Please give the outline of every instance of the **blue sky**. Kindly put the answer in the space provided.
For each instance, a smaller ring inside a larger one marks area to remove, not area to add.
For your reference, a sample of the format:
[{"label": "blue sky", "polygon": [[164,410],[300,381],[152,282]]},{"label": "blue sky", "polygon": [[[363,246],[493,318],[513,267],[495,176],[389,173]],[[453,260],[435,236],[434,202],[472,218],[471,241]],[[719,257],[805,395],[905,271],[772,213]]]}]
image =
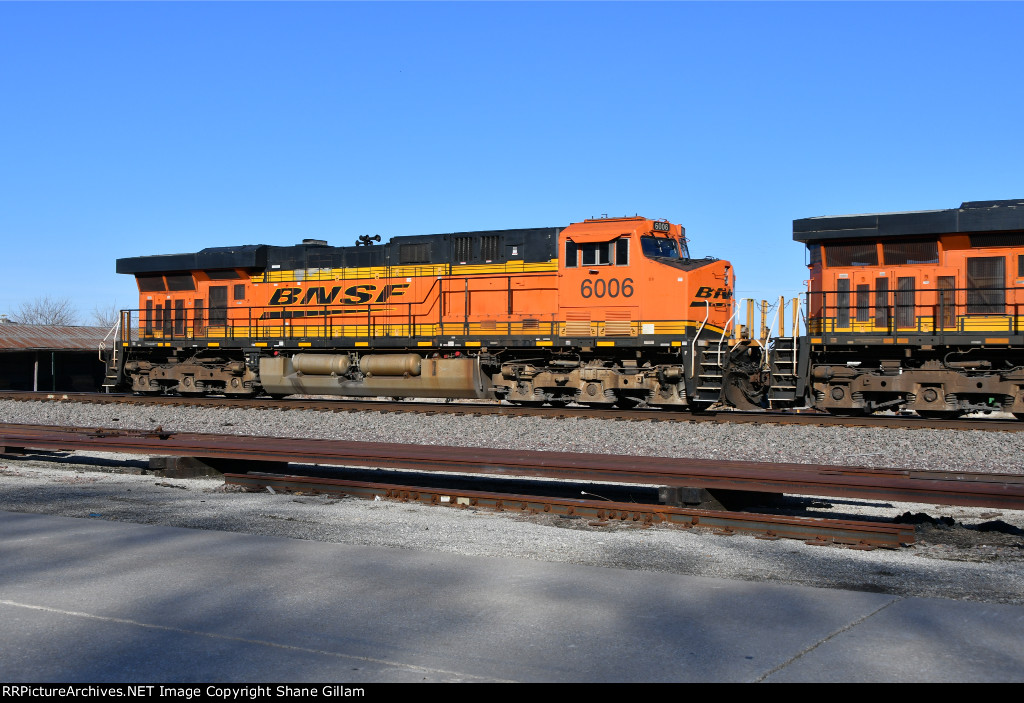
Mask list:
[{"label": "blue sky", "polygon": [[768,298],[799,293],[806,275],[803,248],[792,241],[792,220],[809,216],[958,207],[962,201],[1024,197],[1023,3],[251,3],[5,3],[0,3],[0,275],[0,313],[9,313],[22,301],[45,295],[71,298],[85,321],[94,306],[136,307],[134,280],[114,273],[115,258],[247,243],[291,244],[309,236],[349,245],[361,234],[399,235],[483,229],[564,225],[600,214],[663,217],[686,226],[692,253],[730,259],[738,274],[737,295]]}]

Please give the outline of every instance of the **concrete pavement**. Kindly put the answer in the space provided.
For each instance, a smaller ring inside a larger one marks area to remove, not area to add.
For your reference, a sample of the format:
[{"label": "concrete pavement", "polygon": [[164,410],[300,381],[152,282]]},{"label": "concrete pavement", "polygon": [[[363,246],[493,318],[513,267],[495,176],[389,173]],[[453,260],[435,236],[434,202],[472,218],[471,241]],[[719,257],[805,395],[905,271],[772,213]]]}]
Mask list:
[{"label": "concrete pavement", "polygon": [[272,682],[363,683],[394,681],[1024,681],[1024,606],[952,601],[502,558],[489,558],[31,514],[0,512],[0,682]]}]

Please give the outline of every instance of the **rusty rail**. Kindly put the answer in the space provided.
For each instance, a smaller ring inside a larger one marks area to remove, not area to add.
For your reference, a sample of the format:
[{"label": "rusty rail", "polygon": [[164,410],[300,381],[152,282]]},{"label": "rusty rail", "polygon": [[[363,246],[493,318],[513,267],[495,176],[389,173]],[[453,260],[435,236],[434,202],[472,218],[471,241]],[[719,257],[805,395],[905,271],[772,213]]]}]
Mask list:
[{"label": "rusty rail", "polygon": [[897,548],[915,542],[914,526],[903,524],[812,518],[694,509],[658,505],[535,496],[466,490],[448,487],[423,487],[296,476],[225,474],[226,483],[258,490],[269,486],[277,490],[352,496],[368,499],[376,498],[466,509],[471,508],[517,513],[558,515],[573,518],[590,518],[590,526],[605,526],[617,523],[649,527],[660,523],[685,529],[696,528],[712,529],[727,535],[740,533],[753,535],[761,539],[799,539],[813,545],[841,545],[858,549]]},{"label": "rusty rail", "polygon": [[292,462],[473,474],[539,477],[617,483],[737,490],[1016,509],[1024,509],[1024,476],[963,472],[941,472],[816,465],[572,453],[443,446],[428,446],[347,441],[164,432],[160,427],[150,431],[128,431],[105,428],[64,428],[35,425],[0,424],[0,447],[124,452],[199,457],[231,461]]}]

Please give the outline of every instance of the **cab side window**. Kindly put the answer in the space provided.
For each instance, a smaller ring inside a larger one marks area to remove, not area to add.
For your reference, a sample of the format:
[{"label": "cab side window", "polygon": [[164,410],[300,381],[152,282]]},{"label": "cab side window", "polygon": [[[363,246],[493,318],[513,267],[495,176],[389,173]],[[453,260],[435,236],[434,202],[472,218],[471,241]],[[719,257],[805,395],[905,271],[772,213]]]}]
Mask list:
[{"label": "cab side window", "polygon": [[614,241],[615,249],[615,264],[619,266],[629,266],[629,238],[625,237],[620,237]]},{"label": "cab side window", "polygon": [[565,267],[569,268],[578,266],[578,245],[571,240],[566,240],[565,247]]},{"label": "cab side window", "polygon": [[582,263],[584,266],[593,265],[606,265],[610,263],[609,250],[610,246],[610,242],[601,242],[599,243],[584,243],[582,246]]}]

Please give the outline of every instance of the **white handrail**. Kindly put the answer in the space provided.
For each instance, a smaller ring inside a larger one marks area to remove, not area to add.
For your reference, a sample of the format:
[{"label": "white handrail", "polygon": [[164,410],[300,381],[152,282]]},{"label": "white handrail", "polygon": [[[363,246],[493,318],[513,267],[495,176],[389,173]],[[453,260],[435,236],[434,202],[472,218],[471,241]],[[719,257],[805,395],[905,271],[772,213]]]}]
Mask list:
[{"label": "white handrail", "polygon": [[[735,320],[739,313],[738,309],[727,321],[724,328],[717,347],[718,351],[720,357],[721,351],[721,347],[727,334],[728,334],[728,330]],[[721,368],[721,357],[719,359],[719,365]]]},{"label": "white handrail", "polygon": [[[120,313],[117,320],[111,329],[100,342],[98,348],[98,357],[100,361],[105,361],[103,358],[103,353],[105,349],[105,342],[112,336],[117,337],[117,333],[121,324]],[[116,350],[116,344],[112,347]]]},{"label": "white handrail", "polygon": [[797,361],[798,353],[799,321],[803,314],[803,309],[799,297],[795,298],[796,306],[796,313],[794,314],[793,347],[792,359],[793,375],[795,379],[797,373],[798,365]]},{"label": "white handrail", "polygon": [[767,342],[769,341],[771,332],[772,330],[776,329],[776,325],[778,321],[780,312],[781,305],[776,305],[776,313],[772,323],[768,328],[764,336],[765,340],[765,344],[767,347]]},{"label": "white handrail", "polygon": [[695,373],[695,363],[697,343],[700,334],[703,330],[710,316],[710,301],[705,299],[706,307],[706,315],[697,332],[691,345],[691,378],[693,378]]}]

